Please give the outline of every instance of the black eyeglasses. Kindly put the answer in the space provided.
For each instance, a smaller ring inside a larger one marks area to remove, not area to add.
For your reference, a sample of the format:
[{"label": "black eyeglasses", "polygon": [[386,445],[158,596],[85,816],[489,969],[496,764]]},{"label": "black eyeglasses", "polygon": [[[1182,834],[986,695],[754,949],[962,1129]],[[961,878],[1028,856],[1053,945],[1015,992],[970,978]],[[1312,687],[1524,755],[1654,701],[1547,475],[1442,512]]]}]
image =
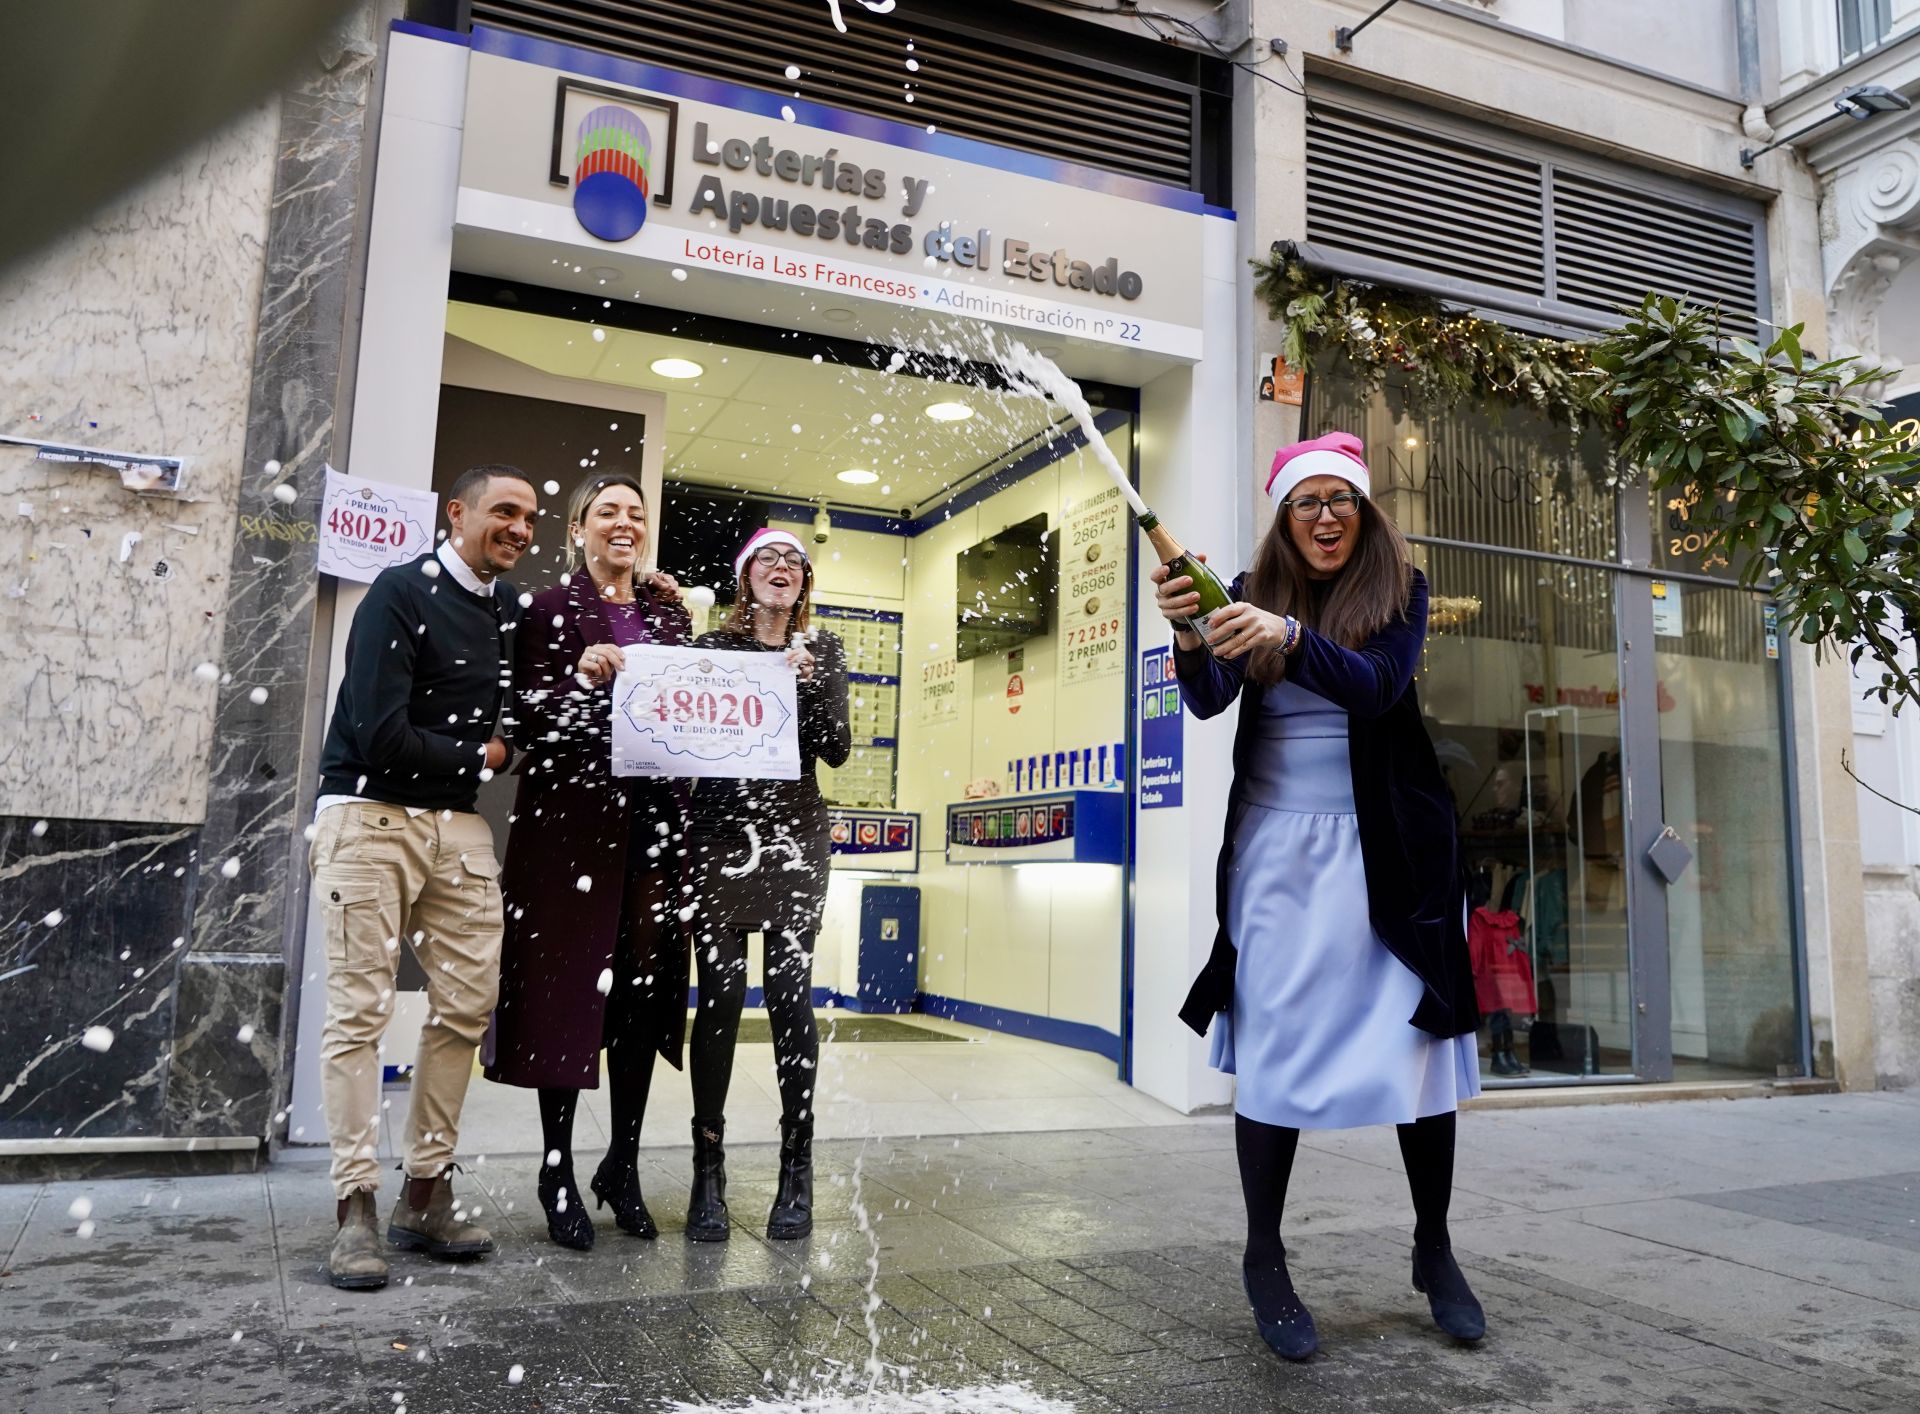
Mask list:
[{"label": "black eyeglasses", "polygon": [[755,552],[754,561],[762,567],[771,569],[777,567],[800,568],[806,564],[806,556],[799,551],[768,548]]},{"label": "black eyeglasses", "polygon": [[1281,503],[1289,509],[1294,519],[1305,522],[1317,521],[1323,507],[1331,510],[1335,518],[1342,519],[1349,518],[1357,514],[1362,498],[1357,492],[1339,492],[1326,499],[1314,496],[1303,496]]}]

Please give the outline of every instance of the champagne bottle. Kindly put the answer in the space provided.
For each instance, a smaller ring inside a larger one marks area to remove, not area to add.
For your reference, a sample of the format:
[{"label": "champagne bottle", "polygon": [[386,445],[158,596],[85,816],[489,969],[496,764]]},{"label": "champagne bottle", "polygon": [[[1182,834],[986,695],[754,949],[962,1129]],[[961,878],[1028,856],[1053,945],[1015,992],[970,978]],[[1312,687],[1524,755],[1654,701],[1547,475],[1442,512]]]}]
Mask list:
[{"label": "champagne bottle", "polygon": [[1192,589],[1200,598],[1198,613],[1178,622],[1177,626],[1195,634],[1206,644],[1206,626],[1211,616],[1233,602],[1227,585],[1202,561],[1185,550],[1161,524],[1156,514],[1149,510],[1138,516],[1138,523],[1169,572],[1169,578],[1188,577],[1193,581]]}]

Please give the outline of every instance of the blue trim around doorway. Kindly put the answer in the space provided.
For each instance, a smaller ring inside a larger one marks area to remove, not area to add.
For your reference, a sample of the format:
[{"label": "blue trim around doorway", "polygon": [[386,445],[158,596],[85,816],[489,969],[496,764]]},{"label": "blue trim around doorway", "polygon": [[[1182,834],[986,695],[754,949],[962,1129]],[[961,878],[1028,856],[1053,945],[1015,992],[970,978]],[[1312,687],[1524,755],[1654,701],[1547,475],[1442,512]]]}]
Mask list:
[{"label": "blue trim around doorway", "polygon": [[918,995],[917,1009],[923,1013],[983,1028],[1095,1053],[1117,1063],[1120,1053],[1120,1037],[1095,1025],[1047,1017],[955,998],[950,998],[922,992]]}]

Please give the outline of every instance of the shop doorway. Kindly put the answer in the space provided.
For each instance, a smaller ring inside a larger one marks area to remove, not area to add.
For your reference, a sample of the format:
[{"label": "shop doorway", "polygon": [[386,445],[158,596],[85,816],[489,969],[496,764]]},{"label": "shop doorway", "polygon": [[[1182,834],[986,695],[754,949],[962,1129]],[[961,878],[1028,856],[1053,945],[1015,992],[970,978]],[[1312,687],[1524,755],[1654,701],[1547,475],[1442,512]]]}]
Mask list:
[{"label": "shop doorway", "polygon": [[[490,280],[448,307],[449,365],[509,361],[547,391],[546,400],[448,389],[440,426],[449,479],[487,425],[513,424],[504,441],[545,490],[541,554],[528,557],[530,588],[556,573],[565,498],[584,475],[659,466],[651,555],[686,587],[713,590],[714,608],[694,614],[696,632],[719,625],[733,596],[732,557],[755,527],[786,528],[810,548],[818,623],[843,641],[851,670],[852,757],[818,779],[833,812],[834,867],[812,980],[825,1036],[844,1019],[850,1040],[898,1042],[838,1081],[885,1128],[932,1132],[1022,1124],[1038,1104],[1069,1124],[1111,1102],[1126,1061],[1128,733],[1132,543],[1110,487],[1059,408],[1036,398],[1002,396],[990,369],[953,363],[903,363],[894,351],[631,306],[595,306],[604,323],[531,308],[545,293],[520,287],[510,302]],[[1132,463],[1136,414],[1131,390],[1089,386],[1101,431],[1123,466]],[[998,851],[957,861],[949,844],[989,813]],[[482,801],[503,842],[513,784],[500,780]],[[762,951],[750,947],[749,1007],[758,1003]],[[574,388],[573,407],[549,407],[556,378]],[[626,400],[627,420],[609,414],[609,393]],[[968,1052],[953,1037],[996,1042]]]}]

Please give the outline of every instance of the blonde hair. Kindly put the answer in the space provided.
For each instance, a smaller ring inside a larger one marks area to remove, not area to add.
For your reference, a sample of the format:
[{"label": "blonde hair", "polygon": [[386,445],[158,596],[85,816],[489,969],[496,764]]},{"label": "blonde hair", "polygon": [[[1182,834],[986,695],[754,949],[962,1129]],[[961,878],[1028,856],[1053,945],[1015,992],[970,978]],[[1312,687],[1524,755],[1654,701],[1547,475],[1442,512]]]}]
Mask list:
[{"label": "blonde hair", "polygon": [[[651,533],[651,515],[644,489],[636,478],[624,472],[611,472],[591,476],[582,480],[569,497],[565,539],[565,568],[570,572],[577,572],[584,564],[583,548],[574,540],[574,527],[583,525],[585,516],[599,496],[610,487],[623,487],[631,490],[639,497],[643,514],[647,517],[649,537]],[[633,578],[636,586],[640,583],[642,575],[641,562],[644,556],[635,559]]]}]

